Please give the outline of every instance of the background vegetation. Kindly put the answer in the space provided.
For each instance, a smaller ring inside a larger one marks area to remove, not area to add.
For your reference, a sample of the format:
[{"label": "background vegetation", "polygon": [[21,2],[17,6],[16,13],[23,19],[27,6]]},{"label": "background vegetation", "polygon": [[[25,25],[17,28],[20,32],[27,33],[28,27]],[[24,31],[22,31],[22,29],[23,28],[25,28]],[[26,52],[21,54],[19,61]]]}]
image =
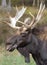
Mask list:
[{"label": "background vegetation", "polygon": [[[41,1],[45,3],[47,8],[47,0],[11,0],[12,6],[19,5],[24,5],[22,4],[29,6],[29,5],[32,6],[37,6],[38,7]],[[1,1],[3,0],[0,0],[0,4],[1,6]],[[10,0],[6,0],[8,4],[8,2]]]}]

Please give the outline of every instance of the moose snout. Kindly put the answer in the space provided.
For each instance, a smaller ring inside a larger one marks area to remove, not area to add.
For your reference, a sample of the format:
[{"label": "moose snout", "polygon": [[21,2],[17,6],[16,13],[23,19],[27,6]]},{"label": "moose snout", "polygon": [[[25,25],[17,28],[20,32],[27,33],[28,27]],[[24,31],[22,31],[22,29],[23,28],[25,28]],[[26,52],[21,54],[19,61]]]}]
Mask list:
[{"label": "moose snout", "polygon": [[6,49],[8,52],[11,48],[11,46],[9,45],[8,46],[7,44]]},{"label": "moose snout", "polygon": [[6,43],[6,50],[10,52],[11,52],[18,47],[17,46],[17,45],[13,43]]},{"label": "moose snout", "polygon": [[16,48],[12,47],[7,47],[6,50],[10,52],[11,52]]}]

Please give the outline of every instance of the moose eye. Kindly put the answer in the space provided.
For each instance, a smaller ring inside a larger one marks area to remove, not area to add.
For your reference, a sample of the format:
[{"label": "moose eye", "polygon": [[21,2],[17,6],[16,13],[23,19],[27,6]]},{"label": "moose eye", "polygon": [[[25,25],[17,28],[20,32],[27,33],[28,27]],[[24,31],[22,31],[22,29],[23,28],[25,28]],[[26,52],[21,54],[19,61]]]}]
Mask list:
[{"label": "moose eye", "polygon": [[6,45],[10,45],[12,43],[6,43]]}]

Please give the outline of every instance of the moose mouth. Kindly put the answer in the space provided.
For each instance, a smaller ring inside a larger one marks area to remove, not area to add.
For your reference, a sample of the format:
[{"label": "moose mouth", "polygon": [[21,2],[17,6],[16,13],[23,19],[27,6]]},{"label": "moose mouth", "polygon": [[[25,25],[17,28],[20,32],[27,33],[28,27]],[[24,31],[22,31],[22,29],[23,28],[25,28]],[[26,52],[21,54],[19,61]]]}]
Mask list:
[{"label": "moose mouth", "polygon": [[14,51],[15,48],[11,48],[7,49],[7,51],[11,52]]},{"label": "moose mouth", "polygon": [[10,52],[15,51],[13,50],[17,48],[17,45],[15,43],[14,45],[12,44],[8,45],[10,44],[6,45],[6,50]]},{"label": "moose mouth", "polygon": [[6,50],[10,52],[14,50],[14,48],[10,46],[8,46],[7,45]]}]

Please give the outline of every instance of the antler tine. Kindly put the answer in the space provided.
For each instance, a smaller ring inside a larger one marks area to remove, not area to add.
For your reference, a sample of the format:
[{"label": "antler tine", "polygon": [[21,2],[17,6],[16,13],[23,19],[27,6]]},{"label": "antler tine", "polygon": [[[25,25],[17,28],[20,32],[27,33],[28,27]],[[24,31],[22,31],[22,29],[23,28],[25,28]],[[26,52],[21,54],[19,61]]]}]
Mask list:
[{"label": "antler tine", "polygon": [[34,18],[35,18],[33,14],[30,12],[28,13]]},{"label": "antler tine", "polygon": [[45,3],[41,11],[39,17],[38,15],[38,19],[35,19],[39,21],[41,18],[43,14],[42,14],[45,8]]},{"label": "antler tine", "polygon": [[17,5],[16,6],[16,11],[18,14],[19,11]]},{"label": "antler tine", "polygon": [[39,15],[37,20],[36,18],[36,21],[31,28],[32,30],[40,20],[42,16],[42,14],[45,8],[45,4],[44,4],[42,9],[41,10],[41,11]]},{"label": "antler tine", "polygon": [[22,27],[15,26],[15,28],[11,26],[12,25],[5,21],[2,22],[5,23],[10,26],[10,27],[14,29],[18,29],[18,30]]},{"label": "antler tine", "polygon": [[38,17],[41,11],[43,4],[42,6],[42,1],[40,5],[40,6],[36,19],[38,19]]},{"label": "antler tine", "polygon": [[22,8],[19,12],[15,17],[15,18],[17,21],[22,17],[25,12],[27,8],[22,7]]},{"label": "antler tine", "polygon": [[30,28],[33,24],[35,19],[34,15],[30,12],[29,13],[33,18],[33,20],[32,20],[30,25],[29,26]]}]

